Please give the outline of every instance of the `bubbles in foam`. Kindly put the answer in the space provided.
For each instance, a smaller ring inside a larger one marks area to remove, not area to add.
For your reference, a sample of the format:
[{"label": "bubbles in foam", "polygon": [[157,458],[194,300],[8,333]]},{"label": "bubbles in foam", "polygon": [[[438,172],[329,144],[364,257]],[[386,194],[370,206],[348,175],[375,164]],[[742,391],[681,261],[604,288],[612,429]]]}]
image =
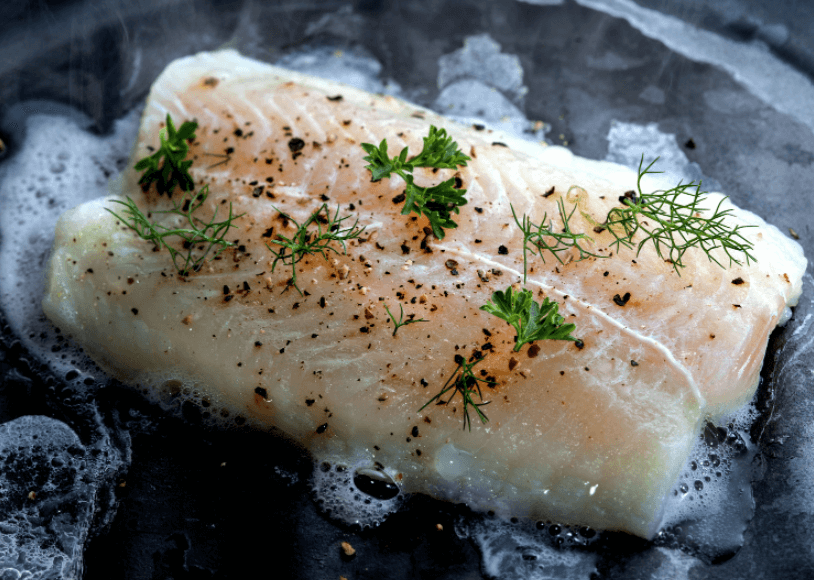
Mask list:
[{"label": "bubbles in foam", "polygon": [[75,432],[62,422],[44,416],[25,416],[0,425],[0,462],[3,466],[0,476],[0,512],[3,516],[0,526],[0,578],[73,578],[81,574],[84,545],[91,522],[104,499],[98,485],[99,476],[107,477],[107,470],[119,468],[118,457],[83,445]]},{"label": "bubbles in foam", "polygon": [[387,516],[396,511],[402,506],[405,498],[404,494],[398,493],[396,487],[396,496],[386,497],[391,494],[381,494],[363,483],[369,476],[368,471],[374,471],[380,474],[380,480],[385,483],[389,480],[395,488],[394,475],[386,470],[370,464],[370,460],[361,458],[350,461],[337,458],[329,458],[315,467],[311,484],[316,501],[321,508],[334,519],[350,525],[357,525],[363,528],[374,527],[383,522]]},{"label": "bubbles in foam", "polygon": [[481,552],[483,570],[491,577],[507,580],[587,580],[596,570],[597,555],[593,552],[582,548],[593,543],[597,536],[590,530],[585,529],[579,530],[559,525],[533,524],[528,521],[508,521],[497,518],[473,517],[459,520],[454,528],[459,537],[470,537],[477,543]]},{"label": "bubbles in foam", "polygon": [[[697,563],[716,564],[727,560],[736,554],[744,540],[743,535],[754,511],[751,488],[752,464],[756,451],[746,433],[758,414],[753,404],[736,414],[720,421],[715,425],[708,423],[702,431],[672,494],[666,500],[664,526],[654,539],[653,543],[664,561],[656,577],[686,578],[690,568]],[[550,578],[589,579],[601,560],[618,558],[617,542],[627,545],[630,541],[624,534],[569,527],[556,523],[509,520],[493,517],[474,516],[460,519],[455,530],[462,537],[469,537],[476,543],[481,553],[483,570],[491,577],[510,579],[545,579]],[[661,574],[675,568],[677,575]]]},{"label": "bubbles in foam", "polygon": [[[108,179],[120,171],[127,161],[138,127],[138,110],[115,122],[113,134],[95,137],[89,130],[90,120],[80,114],[49,103],[22,103],[11,109],[5,119],[5,130],[26,135],[17,137],[22,146],[4,163],[0,172],[0,271],[0,304],[12,329],[31,353],[50,365],[59,376],[75,369],[89,373],[99,372],[95,365],[58,333],[43,316],[40,303],[44,292],[44,272],[52,243],[56,223],[62,212],[83,202],[106,194]],[[54,111],[50,113],[36,112],[42,110]]]},{"label": "bubbles in foam", "polygon": [[748,429],[758,414],[752,404],[738,413],[715,424],[706,423],[673,492],[666,502],[665,525],[654,541],[660,545],[680,548],[709,563],[725,561],[733,556],[743,544],[743,534],[754,512],[754,502],[751,489],[752,461],[757,451],[749,441]]}]

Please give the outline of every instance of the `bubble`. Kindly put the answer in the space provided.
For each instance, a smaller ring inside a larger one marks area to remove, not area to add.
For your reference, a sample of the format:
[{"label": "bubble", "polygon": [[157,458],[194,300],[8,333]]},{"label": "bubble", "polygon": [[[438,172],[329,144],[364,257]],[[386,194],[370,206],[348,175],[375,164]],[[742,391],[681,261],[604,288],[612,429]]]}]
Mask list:
[{"label": "bubble", "polygon": [[395,474],[386,469],[372,466],[369,459],[361,454],[351,460],[347,458],[331,457],[321,461],[314,469],[311,482],[311,487],[316,503],[333,518],[347,524],[368,528],[377,526],[393,513],[402,507],[406,498],[395,483]]},{"label": "bubble", "polygon": [[379,470],[374,469],[364,468],[356,471],[353,481],[355,486],[362,492],[378,500],[389,500],[395,498],[400,492],[398,485],[393,481],[391,477]]},{"label": "bubble", "polygon": [[665,503],[665,522],[656,541],[658,545],[678,548],[707,562],[716,562],[732,557],[743,543],[743,534],[753,514],[754,506],[751,489],[752,459],[756,452],[745,436],[757,415],[754,405],[750,405],[721,423],[724,427],[707,422],[687,462],[687,467],[675,487],[676,493],[670,496]]},{"label": "bubble", "polygon": [[[91,121],[87,117],[59,105],[48,103],[20,103],[6,113],[5,122],[16,119],[25,124],[25,139],[13,158],[7,159],[0,168],[0,234],[0,305],[14,334],[20,338],[28,351],[41,361],[49,365],[57,376],[65,376],[71,371],[100,376],[101,372],[78,348],[65,341],[42,315],[41,302],[44,292],[43,270],[50,252],[57,220],[65,209],[107,194],[105,172],[110,173],[117,159],[128,155],[138,129],[139,111],[134,111],[115,123],[113,133],[106,136],[96,136],[87,131]],[[26,114],[31,110],[54,110],[62,114]],[[82,150],[84,155],[73,157],[73,150]]]},{"label": "bubble", "polygon": [[[596,573],[596,553],[588,550],[567,549],[588,546],[600,536],[587,528],[582,528],[584,535],[571,528],[557,524],[549,526],[544,523],[521,519],[517,524],[496,516],[491,518],[474,515],[459,519],[455,524],[455,531],[459,538],[468,537],[474,540],[481,551],[483,576],[505,580],[548,580],[555,578],[566,580],[584,580]],[[558,530],[556,535],[550,534],[553,527]]]},{"label": "bubble", "polygon": [[84,446],[75,432],[61,421],[41,416],[25,416],[0,425],[0,499],[0,533],[0,568],[3,578],[72,578],[81,575],[85,533],[100,508],[98,478],[110,476],[106,471],[119,459],[101,453],[99,448]]}]

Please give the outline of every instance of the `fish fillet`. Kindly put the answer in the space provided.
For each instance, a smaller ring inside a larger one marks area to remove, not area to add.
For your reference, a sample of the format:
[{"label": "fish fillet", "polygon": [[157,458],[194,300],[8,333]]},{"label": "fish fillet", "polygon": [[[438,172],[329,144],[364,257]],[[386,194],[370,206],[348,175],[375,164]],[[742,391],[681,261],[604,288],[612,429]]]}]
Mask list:
[{"label": "fish fillet", "polygon": [[[615,165],[578,159],[560,147],[543,147],[459,125],[411,104],[267,65],[228,50],[175,60],[157,79],[148,98],[132,162],[150,154],[168,112],[177,123],[194,119],[200,124],[188,158],[197,187],[209,184],[210,196],[199,215],[207,216],[232,204],[241,217],[226,237],[237,245],[189,277],[178,276],[166,250],[157,251],[105,210],[122,211],[113,201],[129,195],[145,212],[168,208],[168,198],[138,186],[139,174],[129,168],[113,185],[114,195],[70,209],[58,223],[43,307],[46,315],[114,378],[142,388],[183,391],[203,401],[212,414],[270,427],[298,442],[319,460],[351,461],[387,472],[403,489],[510,514],[653,536],[661,522],[665,496],[672,490],[705,418],[717,418],[743,405],[753,394],[770,332],[799,296],[806,262],[800,246],[755,215],[735,208],[732,222],[757,225],[744,234],[754,243],[755,263],[722,270],[699,251],[689,250],[680,276],[651,249],[613,251],[609,232],[593,233],[623,193],[635,187],[635,173]],[[509,207],[539,223],[545,214],[557,217],[557,200],[578,208],[570,227],[593,235],[592,252],[610,257],[576,261],[532,258],[526,288],[561,303],[560,311],[582,342],[542,341],[513,353],[514,329],[480,309],[494,291],[523,280],[522,239]],[[426,218],[400,214],[403,181],[395,177],[372,184],[360,143],[387,140],[391,157],[406,146],[417,154],[430,124],[446,128],[472,160],[459,170],[416,171],[416,183],[431,184],[456,175],[467,192],[468,202],[442,241],[425,234]],[[305,257],[296,267],[302,295],[287,287],[292,269],[277,263],[264,244],[295,231],[280,210],[301,223],[324,202],[367,227],[361,239],[348,243],[347,254]],[[456,354],[469,359],[476,350],[487,355],[477,367],[498,384],[483,388],[489,422],[464,431],[461,399],[419,410],[457,369]],[[428,321],[401,327],[395,335],[384,306]],[[713,207],[721,197],[713,193],[706,205]],[[613,297],[631,294],[623,307]]]}]

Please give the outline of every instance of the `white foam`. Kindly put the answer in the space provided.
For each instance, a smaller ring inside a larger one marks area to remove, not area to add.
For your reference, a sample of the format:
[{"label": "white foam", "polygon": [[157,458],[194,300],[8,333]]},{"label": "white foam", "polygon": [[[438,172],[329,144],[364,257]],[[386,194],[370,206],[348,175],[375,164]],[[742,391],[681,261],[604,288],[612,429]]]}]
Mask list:
[{"label": "white foam", "polygon": [[334,49],[326,47],[320,47],[292,52],[278,60],[275,65],[300,72],[339,82],[373,93],[400,95],[402,91],[399,84],[391,80],[381,81],[380,76],[382,67],[380,63],[361,48],[356,48],[349,50]]},{"label": "white foam", "polygon": [[699,565],[699,561],[679,550],[671,550],[660,547],[656,550],[661,553],[665,558],[651,578],[662,578],[672,580],[689,580],[691,571]]},{"label": "white foam", "polygon": [[550,126],[542,122],[532,123],[521,110],[528,89],[523,82],[523,70],[518,56],[501,52],[501,46],[486,33],[465,38],[463,47],[439,58],[438,86],[441,90],[433,106],[435,110],[463,124],[481,124],[489,129],[504,132],[519,138],[531,141],[543,141]]},{"label": "white foam", "polygon": [[442,89],[455,82],[465,79],[479,80],[484,84],[498,89],[517,102],[529,91],[523,83],[523,70],[518,56],[501,52],[501,46],[487,34],[465,37],[463,47],[439,58],[438,87]]},{"label": "white foam", "polygon": [[[328,457],[315,468],[311,482],[311,486],[316,500],[320,507],[333,518],[346,524],[359,526],[365,528],[378,526],[391,514],[399,510],[404,503],[405,495],[400,493],[391,499],[377,499],[360,490],[354,482],[354,476],[359,471],[375,469],[367,455],[353,458],[340,458]],[[396,474],[385,469],[381,471],[383,477],[392,479]]]},{"label": "white foam", "polygon": [[138,110],[116,122],[112,135],[100,137],[89,133],[90,120],[77,113],[57,114],[28,113],[51,105],[33,102],[18,105],[8,113],[6,122],[25,123],[25,141],[11,159],[5,162],[0,175],[0,267],[4,275],[0,277],[1,306],[13,331],[25,344],[26,348],[41,360],[48,361],[58,373],[64,374],[77,367],[86,372],[94,372],[94,366],[74,347],[60,338],[42,314],[41,302],[44,291],[44,273],[51,247],[57,219],[65,210],[106,193],[108,179],[124,167],[137,132]]},{"label": "white foam", "polygon": [[707,424],[700,435],[672,494],[666,500],[664,525],[654,541],[672,546],[682,546],[708,561],[736,552],[743,543],[743,534],[754,513],[754,502],[751,488],[752,464],[758,449],[749,441],[749,428],[759,414],[751,403],[731,416],[718,421],[717,425]]},{"label": "white foam", "polygon": [[650,156],[643,159],[645,167],[658,156],[658,161],[652,170],[664,172],[663,176],[672,186],[680,182],[685,183],[703,181],[705,191],[716,191],[720,189],[720,183],[704,176],[699,165],[689,160],[679,146],[675,134],[660,131],[656,122],[643,125],[612,120],[608,136],[608,152],[605,159],[637,170],[643,154]]},{"label": "white foam", "polygon": [[76,434],[65,423],[43,416],[23,416],[0,426],[0,462],[4,467],[0,477],[0,578],[75,578],[82,572],[84,543],[99,503],[105,501],[103,494],[99,494],[100,471],[117,466],[115,454],[98,454],[98,460],[92,459]]},{"label": "white foam", "polygon": [[568,546],[585,545],[589,542],[576,532],[559,526],[533,526],[526,522],[513,523],[498,519],[474,518],[458,520],[455,530],[459,537],[471,537],[481,550],[482,567],[489,577],[504,580],[588,580],[596,571],[596,554],[591,552],[569,549]]}]

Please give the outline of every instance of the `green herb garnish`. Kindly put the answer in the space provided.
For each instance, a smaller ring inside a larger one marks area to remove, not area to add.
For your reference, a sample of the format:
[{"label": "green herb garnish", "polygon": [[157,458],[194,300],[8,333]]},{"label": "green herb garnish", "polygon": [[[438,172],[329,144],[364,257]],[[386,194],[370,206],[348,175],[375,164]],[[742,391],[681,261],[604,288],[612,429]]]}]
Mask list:
[{"label": "green herb garnish", "polygon": [[[177,131],[168,112],[166,119],[166,128],[159,131],[160,147],[155,153],[138,161],[134,167],[138,171],[145,171],[139,181],[141,185],[148,186],[156,181],[159,194],[166,193],[170,196],[177,185],[184,191],[190,191],[194,189],[194,182],[188,171],[193,161],[184,161],[189,151],[187,140],[195,138],[195,131],[198,125],[196,121],[185,121]],[[164,158],[164,164],[160,165],[161,158]]]},{"label": "green herb garnish", "polygon": [[429,322],[423,318],[419,319],[414,318],[415,315],[408,315],[408,318],[405,322],[404,317],[403,308],[401,304],[399,304],[400,308],[400,317],[397,322],[393,315],[389,310],[389,309],[385,303],[384,307],[394,324],[394,330],[392,334],[395,338],[397,331],[400,327],[419,322]]},{"label": "green herb garnish", "polygon": [[[476,378],[472,370],[475,365],[484,360],[485,356],[469,364],[462,358],[457,358],[458,366],[452,375],[445,383],[440,392],[433,397],[421,408],[419,412],[434,402],[446,405],[450,403],[459,392],[463,400],[464,408],[463,428],[471,430],[472,424],[468,409],[473,408],[483,424],[487,423],[489,419],[480,408],[487,405],[489,401],[484,402],[479,383],[496,384],[493,380]],[[446,401],[441,398],[452,389],[453,393]],[[481,402],[476,404],[472,395],[477,395]]]},{"label": "green herb garnish", "polygon": [[[341,224],[351,216],[338,217],[339,209],[338,205],[333,217],[326,203],[313,212],[304,223],[300,224],[289,215],[277,210],[285,218],[293,222],[297,229],[292,239],[278,234],[279,239],[275,239],[270,242],[283,247],[279,252],[275,251],[267,243],[266,246],[275,257],[272,266],[272,273],[278,262],[292,266],[292,275],[289,285],[294,287],[302,295],[296,281],[296,264],[302,260],[306,255],[320,254],[327,261],[328,251],[340,254],[330,243],[336,241],[342,246],[343,253],[347,253],[346,241],[357,238],[366,228],[357,228],[358,219],[355,220],[352,226],[343,228]],[[310,225],[315,223],[316,229],[307,230]]]},{"label": "green herb garnish", "polygon": [[645,236],[637,243],[637,256],[647,242],[652,242],[660,258],[671,263],[680,276],[679,268],[684,268],[683,257],[689,247],[697,246],[707,255],[708,259],[725,268],[711,253],[715,248],[722,248],[729,259],[729,265],[742,263],[735,254],[743,254],[747,263],[757,260],[749,252],[754,246],[741,234],[740,230],[757,226],[727,225],[723,220],[732,213],[732,208],[721,210],[721,206],[725,198],[720,201],[711,217],[703,217],[701,213],[707,210],[701,206],[707,192],[700,191],[701,183],[689,182],[665,191],[660,190],[650,193],[642,193],[641,180],[645,175],[662,172],[649,171],[658,158],[643,169],[643,155],[639,165],[637,185],[638,195],[625,195],[621,200],[627,207],[610,209],[605,225],[615,239],[611,246],[634,248],[633,237],[641,231]]},{"label": "green herb garnish", "polygon": [[541,304],[533,300],[532,292],[525,289],[515,293],[510,285],[505,292],[499,290],[494,292],[490,301],[480,309],[499,317],[514,327],[517,333],[514,351],[519,351],[523,344],[545,339],[556,340],[567,340],[576,341],[577,339],[569,334],[576,329],[575,324],[563,324],[564,318],[558,314],[559,303],[550,301],[546,296]]},{"label": "green herb garnish", "polygon": [[369,143],[361,143],[362,148],[369,154],[363,159],[369,163],[366,167],[371,173],[374,182],[386,177],[390,179],[392,172],[398,175],[406,182],[405,201],[401,214],[406,215],[411,212],[428,217],[434,235],[439,239],[444,239],[444,229],[454,229],[458,226],[451,218],[452,213],[459,213],[459,207],[468,203],[465,197],[466,189],[455,189],[455,177],[432,187],[421,187],[414,183],[412,172],[416,167],[446,168],[454,169],[458,166],[465,166],[470,157],[462,153],[445,129],[438,129],[431,125],[428,137],[423,138],[424,144],[421,153],[407,161],[408,147],[404,148],[398,156],[391,159],[388,155],[386,139],[381,141],[379,147]]},{"label": "green herb garnish", "polygon": [[545,214],[541,223],[536,225],[532,223],[530,218],[524,214],[519,221],[514,209],[510,205],[515,222],[523,234],[524,284],[527,278],[527,252],[537,253],[545,264],[544,251],[549,251],[562,265],[563,261],[557,253],[577,248],[579,255],[578,262],[589,257],[602,258],[607,257],[592,253],[580,245],[580,240],[588,240],[593,242],[592,238],[583,233],[576,233],[571,230],[569,222],[577,208],[575,204],[570,213],[566,213],[565,206],[563,200],[559,198],[558,203],[559,214],[563,224],[561,233],[554,230],[551,220],[546,225],[547,213]]},{"label": "green herb garnish", "polygon": [[[173,203],[173,210],[158,210],[151,212],[157,214],[172,214],[182,217],[188,227],[171,228],[152,221],[142,212],[131,198],[127,196],[127,201],[111,200],[123,206],[126,219],[110,209],[106,209],[128,227],[133,230],[143,239],[153,242],[156,248],[164,247],[169,251],[174,265],[179,274],[188,275],[190,271],[198,271],[214,248],[216,249],[210,260],[215,258],[225,249],[234,245],[223,238],[231,227],[236,227],[232,222],[243,215],[233,215],[231,202],[229,208],[229,214],[226,220],[217,222],[217,207],[212,218],[207,222],[192,215],[205,201],[208,195],[208,186],[204,186],[199,192],[184,200],[182,204]],[[167,237],[178,236],[183,240],[183,251],[175,248],[167,243]]]}]

